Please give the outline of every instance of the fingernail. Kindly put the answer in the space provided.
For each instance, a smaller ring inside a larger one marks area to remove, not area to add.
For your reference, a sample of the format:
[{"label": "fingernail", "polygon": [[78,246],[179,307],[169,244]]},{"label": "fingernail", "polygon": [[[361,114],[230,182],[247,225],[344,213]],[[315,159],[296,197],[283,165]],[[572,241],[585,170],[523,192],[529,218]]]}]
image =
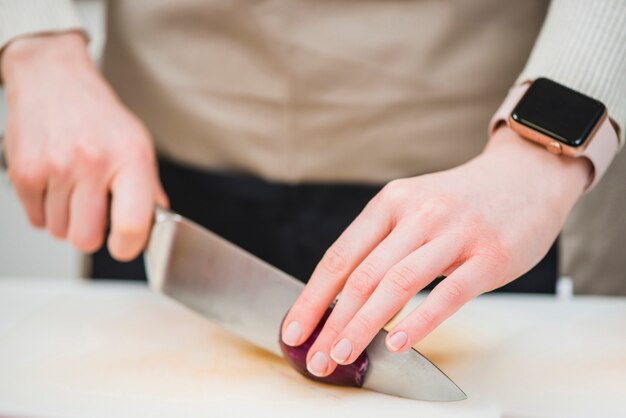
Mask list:
[{"label": "fingernail", "polygon": [[329,363],[327,358],[325,354],[318,350],[312,357],[310,361],[307,366],[307,370],[312,374],[321,378],[327,368]]},{"label": "fingernail", "polygon": [[293,346],[297,344],[302,334],[302,329],[300,325],[297,321],[292,321],[287,327],[284,332],[282,337],[284,343],[288,345]]},{"label": "fingernail", "polygon": [[399,331],[387,338],[387,344],[389,348],[393,351],[397,351],[401,349],[408,341],[408,337],[406,333],[402,331]]},{"label": "fingernail", "polygon": [[352,345],[348,339],[344,338],[338,342],[332,350],[330,354],[331,358],[336,362],[342,364],[346,361],[351,354],[353,349]]}]

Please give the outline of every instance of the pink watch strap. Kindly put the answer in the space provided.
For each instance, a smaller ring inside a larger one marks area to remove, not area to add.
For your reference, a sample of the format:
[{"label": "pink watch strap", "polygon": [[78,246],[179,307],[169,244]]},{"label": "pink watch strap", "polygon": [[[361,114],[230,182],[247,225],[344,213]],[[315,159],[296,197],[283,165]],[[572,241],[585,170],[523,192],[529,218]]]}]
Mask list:
[{"label": "pink watch strap", "polygon": [[[608,117],[605,117],[588,146],[581,155],[587,158],[591,161],[593,168],[592,178],[585,191],[591,190],[600,180],[606,171],[617,152],[619,147],[619,141],[617,133],[613,127]],[[511,88],[507,96],[490,121],[488,133],[490,137],[501,123],[509,124],[509,116],[517,104],[524,95],[530,84],[525,83]]]},{"label": "pink watch strap", "polygon": [[491,119],[489,125],[488,132],[489,138],[493,134],[498,126],[502,123],[509,124],[509,117],[515,107],[528,89],[530,85],[529,83],[524,83],[522,84],[513,86],[509,91],[505,99]]},{"label": "pink watch strap", "polygon": [[616,130],[612,125],[609,117],[605,117],[595,134],[594,137],[585,150],[582,155],[586,157],[591,161],[594,168],[593,178],[585,191],[591,190],[600,180],[608,168],[618,151],[619,145],[619,141]]}]

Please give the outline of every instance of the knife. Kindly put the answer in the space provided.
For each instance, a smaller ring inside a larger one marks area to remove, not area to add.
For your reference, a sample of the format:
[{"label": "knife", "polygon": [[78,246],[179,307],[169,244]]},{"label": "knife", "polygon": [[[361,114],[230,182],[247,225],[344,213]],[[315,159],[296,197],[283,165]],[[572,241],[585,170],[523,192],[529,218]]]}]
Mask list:
[{"label": "knife", "polygon": [[[168,296],[217,323],[227,330],[257,346],[282,357],[278,336],[282,320],[304,287],[303,283],[258,258],[212,232],[174,213],[157,208],[149,242],[145,252],[146,271],[151,288]],[[465,393],[449,378],[431,362],[414,349],[401,353],[392,353],[385,346],[386,330],[381,330],[366,349],[370,363],[362,386],[368,389],[409,399],[439,401],[453,401],[466,399]]]}]

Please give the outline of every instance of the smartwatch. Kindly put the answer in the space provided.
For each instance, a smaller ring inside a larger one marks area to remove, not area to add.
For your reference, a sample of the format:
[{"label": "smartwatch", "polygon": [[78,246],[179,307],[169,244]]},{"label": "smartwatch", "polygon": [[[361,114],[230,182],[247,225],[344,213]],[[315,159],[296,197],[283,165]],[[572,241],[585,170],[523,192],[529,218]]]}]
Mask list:
[{"label": "smartwatch", "polygon": [[606,107],[599,101],[546,78],[539,78],[530,83],[526,83],[513,87],[500,107],[491,120],[489,127],[490,136],[503,123],[507,125],[520,136],[544,147],[553,154],[574,157],[585,157],[591,161],[593,168],[590,180],[585,190],[589,190],[600,180],[619,148],[619,140],[618,135],[608,116]]}]

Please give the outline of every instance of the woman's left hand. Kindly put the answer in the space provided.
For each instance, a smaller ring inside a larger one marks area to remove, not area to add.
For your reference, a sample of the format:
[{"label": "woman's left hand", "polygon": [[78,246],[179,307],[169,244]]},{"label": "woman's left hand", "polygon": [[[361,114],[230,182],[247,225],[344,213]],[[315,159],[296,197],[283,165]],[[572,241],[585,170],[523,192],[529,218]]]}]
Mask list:
[{"label": "woman's left hand", "polygon": [[510,282],[534,266],[546,253],[556,238],[569,212],[587,184],[590,166],[586,160],[555,156],[518,136],[507,127],[497,130],[482,154],[464,165],[442,172],[392,181],[376,196],[328,250],[316,268],[309,282],[286,317],[282,331],[284,343],[294,346],[300,345],[309,337],[325,311],[341,291],[341,296],[318,338],[307,354],[307,367],[313,375],[327,376],[340,364],[351,364],[380,330],[414,295],[439,275],[447,276],[420,305],[389,332],[386,343],[391,351],[406,351],[474,297]]}]

